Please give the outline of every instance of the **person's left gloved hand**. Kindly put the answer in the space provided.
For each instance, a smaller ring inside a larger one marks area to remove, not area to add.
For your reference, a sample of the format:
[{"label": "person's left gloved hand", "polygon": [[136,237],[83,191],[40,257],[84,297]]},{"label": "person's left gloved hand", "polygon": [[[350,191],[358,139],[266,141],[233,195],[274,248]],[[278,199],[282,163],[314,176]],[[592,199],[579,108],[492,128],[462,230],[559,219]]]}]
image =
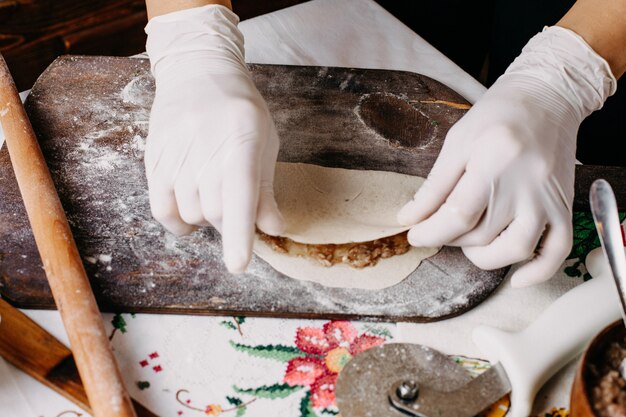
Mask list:
[{"label": "person's left gloved hand", "polygon": [[615,91],[616,82],[606,61],[598,55],[575,33],[561,27],[552,27],[531,39],[518,58],[465,116],[449,131],[440,154],[428,178],[416,195],[397,215],[402,224],[413,225],[409,233],[409,242],[415,246],[460,246],[471,262],[484,269],[495,269],[526,260],[531,260],[516,271],[512,278],[512,285],[522,287],[543,281],[553,276],[571,249],[576,135],[581,121],[592,112],[600,108],[607,97]]},{"label": "person's left gloved hand", "polygon": [[244,60],[244,39],[237,27],[239,18],[225,6],[210,5],[171,13],[153,18],[145,29],[148,35],[147,49],[156,83],[155,98],[152,107],[145,156],[146,175],[148,182],[151,209],[155,219],[175,235],[185,235],[200,226],[213,225],[222,235],[224,261],[229,271],[235,273],[244,272],[251,258],[255,227],[271,235],[282,233],[284,223],[275,201],[273,191],[274,170],[279,147],[279,139],[266,102],[255,86]]}]

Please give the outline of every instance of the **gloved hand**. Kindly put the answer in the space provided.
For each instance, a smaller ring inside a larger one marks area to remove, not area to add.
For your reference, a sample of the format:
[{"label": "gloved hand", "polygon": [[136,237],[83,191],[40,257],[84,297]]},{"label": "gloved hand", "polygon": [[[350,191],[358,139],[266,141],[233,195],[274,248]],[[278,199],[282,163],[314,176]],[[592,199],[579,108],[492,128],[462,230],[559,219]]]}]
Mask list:
[{"label": "gloved hand", "polygon": [[151,113],[145,156],[145,163],[152,215],[169,231],[177,235],[190,233],[198,226],[212,225],[220,231],[223,239],[224,259],[229,271],[236,273],[243,272],[250,261],[255,224],[266,233],[273,235],[283,232],[284,224],[273,195],[273,175],[280,142],[266,104],[253,83],[244,61],[243,34],[237,29],[238,17],[226,7],[211,5],[167,14],[153,18],[145,28],[148,35],[147,49],[156,83],[156,93]]},{"label": "gloved hand", "polygon": [[574,191],[575,152],[577,131],[582,120],[592,112],[602,107],[604,100],[616,90],[616,81],[606,61],[598,55],[576,33],[560,27],[551,27],[532,38],[506,72],[449,132],[439,156],[427,180],[415,196],[397,215],[402,224],[410,225],[409,242],[416,246],[459,245],[471,261],[482,269],[493,269],[528,260],[512,277],[512,286],[521,287],[544,281],[553,276],[568,254],[572,245],[572,206]]}]

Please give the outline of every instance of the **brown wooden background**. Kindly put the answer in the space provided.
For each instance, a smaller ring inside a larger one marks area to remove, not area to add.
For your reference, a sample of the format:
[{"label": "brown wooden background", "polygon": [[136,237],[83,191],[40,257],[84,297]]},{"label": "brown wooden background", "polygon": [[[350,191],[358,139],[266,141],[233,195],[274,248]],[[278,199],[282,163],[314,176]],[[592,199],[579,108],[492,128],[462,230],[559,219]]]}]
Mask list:
[{"label": "brown wooden background", "polygon": [[[145,34],[143,30],[147,20],[144,0],[0,0],[0,51],[5,58],[20,90],[29,89],[43,70],[60,54],[85,54],[126,56],[139,53],[145,50]],[[304,2],[304,0],[276,0],[270,1],[248,0],[233,0],[233,7],[242,19],[246,19],[292,5]]]}]

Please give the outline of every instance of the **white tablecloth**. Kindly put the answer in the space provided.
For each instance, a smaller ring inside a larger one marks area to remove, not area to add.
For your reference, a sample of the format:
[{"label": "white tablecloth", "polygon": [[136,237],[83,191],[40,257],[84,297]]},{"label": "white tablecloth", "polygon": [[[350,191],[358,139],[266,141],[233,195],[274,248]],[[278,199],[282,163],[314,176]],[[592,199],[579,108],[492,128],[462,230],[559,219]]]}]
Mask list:
[{"label": "white tablecloth", "polygon": [[[282,396],[274,391],[269,397],[257,390],[253,400],[241,386],[270,386],[281,382],[285,371],[283,364],[265,365],[257,359],[269,351],[257,347],[293,344],[294,337],[301,328],[321,328],[323,321],[264,319],[247,319],[242,323],[232,318],[141,315],[122,315],[124,333],[117,331],[113,344],[131,394],[163,416],[203,415],[189,407],[197,404],[209,415],[226,414],[228,403],[236,408],[238,401],[257,401],[247,407],[246,416],[299,416],[304,394],[296,393]],[[422,73],[449,85],[473,103],[485,91],[484,87],[417,35],[371,0],[317,0],[243,22],[240,26],[245,35],[247,60],[256,63],[339,66],[403,70]],[[583,281],[559,273],[552,281],[529,289],[513,290],[507,281],[485,302],[476,309],[457,318],[432,324],[353,324],[356,333],[367,333],[389,339],[425,344],[450,354],[483,357],[471,341],[470,332],[476,324],[488,324],[508,330],[519,330],[529,323],[558,296]],[[66,410],[79,410],[71,403],[0,361],[0,415],[18,417],[53,417]],[[572,369],[571,365],[538,396],[537,412],[553,406],[567,406]],[[61,340],[68,343],[58,313],[49,311],[26,311],[27,314]],[[112,331],[112,315],[104,314],[104,320]],[[272,351],[272,360],[278,361],[280,348]],[[180,394],[184,405],[173,398],[177,390]]]}]

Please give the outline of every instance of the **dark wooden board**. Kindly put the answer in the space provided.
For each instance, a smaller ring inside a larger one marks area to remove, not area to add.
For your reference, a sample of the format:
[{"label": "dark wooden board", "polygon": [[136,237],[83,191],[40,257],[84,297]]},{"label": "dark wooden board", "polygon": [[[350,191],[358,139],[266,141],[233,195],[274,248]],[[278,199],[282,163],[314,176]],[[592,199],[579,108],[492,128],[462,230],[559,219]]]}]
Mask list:
[{"label": "dark wooden board", "polygon": [[[247,274],[230,276],[221,263],[221,239],[211,227],[177,239],[164,231],[150,216],[142,157],[154,87],[147,60],[104,57],[63,57],[54,62],[38,80],[27,102],[27,108],[66,210],[99,303],[104,310],[198,314],[232,314],[292,317],[347,318],[404,321],[433,321],[463,313],[485,299],[502,281],[507,269],[483,271],[472,265],[457,248],[446,248],[425,262],[401,284],[378,291],[328,288],[316,284],[294,280],[277,273],[263,261],[255,257]],[[254,80],[268,102],[281,137],[279,160],[348,168],[385,170],[423,176],[428,174],[450,126],[463,115],[469,106],[460,96],[443,85],[424,76],[406,72],[336,68],[251,65]],[[10,165],[8,154],[5,148],[0,153],[0,289],[2,296],[21,307],[52,308],[53,304]]]}]

